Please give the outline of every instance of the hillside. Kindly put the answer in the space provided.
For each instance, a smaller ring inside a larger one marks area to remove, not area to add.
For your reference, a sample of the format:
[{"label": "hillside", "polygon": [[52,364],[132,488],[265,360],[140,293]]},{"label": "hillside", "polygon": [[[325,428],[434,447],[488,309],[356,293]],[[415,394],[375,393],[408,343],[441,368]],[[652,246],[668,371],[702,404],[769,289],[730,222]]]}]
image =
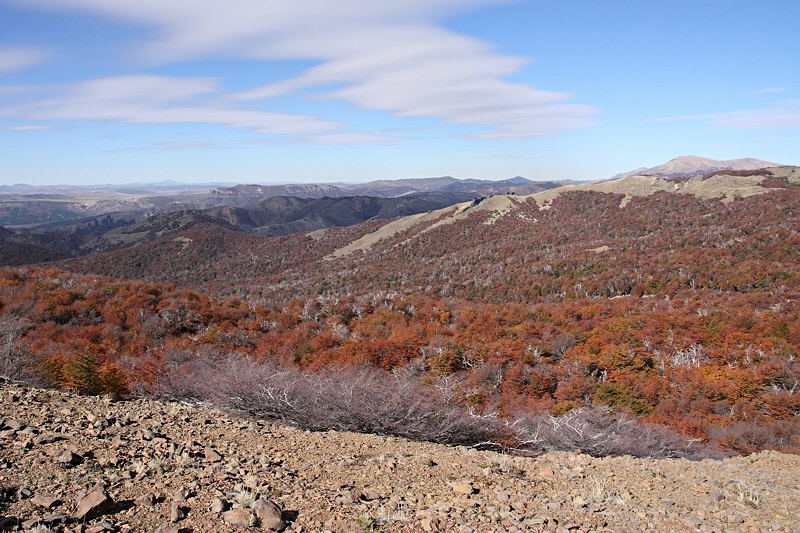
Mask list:
[{"label": "hillside", "polygon": [[[459,405],[496,410],[511,421],[519,413],[565,412],[591,404],[627,409],[721,450],[744,454],[763,449],[800,450],[799,364],[800,240],[800,193],[789,177],[743,176],[766,181],[765,193],[733,197],[730,201],[662,191],[634,196],[620,208],[625,195],[575,189],[556,196],[545,210],[533,198],[499,195],[427,214],[274,238],[236,232],[211,222],[169,233],[131,248],[60,263],[61,267],[89,277],[47,271],[9,272],[5,310],[29,324],[22,339],[31,356],[44,358],[55,371],[49,379],[69,384],[70,353],[90,353],[138,381],[152,378],[137,369],[143,353],[156,376],[172,372],[175,354],[191,354],[173,369],[191,377],[235,353],[319,372],[330,365],[368,365],[385,369],[416,368],[419,381],[451,379]],[[153,285],[132,285],[124,280],[145,280]]]},{"label": "hillside", "polygon": [[[107,232],[141,239],[120,249],[34,268],[0,269],[0,373],[71,390],[124,397],[129,391],[179,389],[168,396],[225,405],[234,397],[249,405],[231,407],[317,429],[335,427],[471,445],[488,439],[500,446],[531,450],[524,436],[548,414],[564,416],[600,408],[633,415],[638,423],[658,425],[675,455],[689,442],[699,442],[707,454],[748,454],[764,450],[800,453],[800,198],[796,167],[752,171],[728,171],[689,178],[632,177],[529,196],[495,195],[416,215],[276,237],[249,233],[200,211],[154,217],[135,231],[133,226]],[[330,385],[368,368],[373,397],[388,398],[416,390],[429,410],[420,428],[357,418],[342,426],[354,413],[332,404],[324,416],[310,419],[298,405],[321,405],[338,397]],[[250,398],[276,375],[298,386],[282,396]],[[275,212],[291,212],[316,200],[280,198],[268,201]],[[460,433],[447,428],[451,420],[470,420]],[[241,390],[224,399],[214,395],[235,386]],[[465,412],[486,418],[477,427]],[[232,208],[224,214],[237,217],[243,212]],[[258,384],[241,376],[260,376]],[[328,390],[323,398],[308,394]],[[215,379],[225,386],[206,386]]]},{"label": "hillside", "polygon": [[[763,247],[781,235],[793,240],[786,217],[793,217],[800,171],[797,167],[782,167],[767,175],[761,173],[745,176],[722,175],[675,180],[647,177],[630,177],[608,182],[567,186],[529,196],[495,196],[390,221],[378,221],[374,227],[358,225],[345,232],[340,229],[293,235],[274,242],[248,238],[248,247],[231,247],[226,262],[216,263],[201,260],[193,273],[179,267],[180,278],[172,277],[170,263],[186,254],[175,233],[172,245],[144,241],[144,247],[109,258],[94,255],[64,265],[73,270],[123,277],[140,276],[153,281],[177,282],[212,292],[226,291],[223,272],[235,272],[240,283],[259,286],[258,292],[267,298],[284,302],[294,295],[315,294],[323,284],[326,294],[355,294],[377,290],[398,290],[403,293],[432,293],[440,296],[475,297],[477,288],[494,301],[529,299],[570,292],[578,282],[586,294],[613,296],[629,293],[641,280],[656,278],[665,282],[677,276],[664,260],[664,245],[674,241],[683,243],[678,250],[673,248],[667,255],[688,254],[694,272],[709,272],[721,268],[717,256],[732,256],[727,262],[759,261],[745,252],[749,246]],[[218,241],[216,236],[195,233],[189,237],[198,249],[212,251],[215,245],[202,244],[206,238]],[[331,237],[341,235],[357,236],[331,250]],[[289,265],[286,257],[301,254],[305,261]],[[719,288],[726,276],[718,275],[708,288]],[[599,289],[596,275],[608,281],[605,289]],[[128,268],[134,263],[139,265],[134,275]],[[777,268],[764,263],[767,273]],[[289,285],[286,280],[304,280]],[[731,243],[721,247],[710,243]]]},{"label": "hillside", "polygon": [[312,199],[278,196],[265,200],[252,209],[217,208],[207,211],[208,215],[230,223],[234,226],[268,236],[279,236],[312,231],[332,227],[349,226],[375,219],[387,219],[435,210],[452,204],[457,200],[464,200],[463,196],[454,194],[442,195],[429,193],[403,196],[398,198],[384,198],[365,196],[355,196]]},{"label": "hillside", "polygon": [[[579,184],[562,181],[532,181],[519,177],[496,181],[444,177],[376,181],[360,184],[240,185],[205,190],[201,187],[171,183],[97,187],[67,186],[51,187],[7,186],[0,190],[0,224],[13,230],[0,235],[0,265],[31,264],[109,251],[147,242],[163,233],[152,229],[161,226],[172,231],[195,224],[188,219],[219,220],[222,227],[269,236],[280,236],[357,224],[369,220],[421,215],[421,221],[436,215],[427,214],[456,204],[498,196],[516,196],[535,200],[544,207],[556,196],[572,190],[590,190],[625,194],[624,203],[633,196],[663,191],[685,193],[705,197],[721,196],[727,199],[766,192],[761,182],[772,180],[770,187],[779,186],[788,179],[762,167],[769,163],[753,159],[721,161],[685,156],[658,167],[640,170],[664,177],[646,177],[624,173],[620,178],[599,183]],[[488,209],[486,204],[478,210],[500,213],[506,208]],[[465,204],[456,210],[466,217],[469,206]],[[414,225],[413,221],[403,220],[399,227]],[[671,178],[686,175],[689,181]],[[350,249],[358,249],[361,245],[355,242]],[[184,220],[177,227],[175,220]]]},{"label": "hillside", "polygon": [[580,453],[552,452],[533,458],[515,457],[463,447],[451,447],[387,437],[338,432],[308,432],[183,404],[146,401],[116,402],[0,383],[0,444],[5,452],[0,460],[0,529],[11,530],[20,524],[25,531],[45,526],[56,532],[83,526],[85,531],[233,532],[246,530],[419,532],[423,531],[495,532],[518,531],[797,531],[800,526],[796,503],[800,497],[800,457],[772,452],[721,460],[637,459],[630,456],[595,458]]},{"label": "hillside", "polygon": [[623,195],[619,206],[623,207],[635,197],[648,197],[660,192],[681,194],[707,199],[718,199],[725,203],[740,198],[767,193],[776,189],[761,185],[767,180],[772,180],[773,185],[789,187],[800,185],[800,167],[780,167],[749,172],[702,174],[680,180],[641,175],[628,176],[602,182],[566,185],[526,196],[515,197],[503,195],[461,204],[456,206],[399,220],[382,228],[374,234],[368,235],[331,254],[330,258],[340,257],[358,250],[367,250],[374,243],[429,221],[436,220],[434,225],[420,230],[424,232],[443,224],[451,224],[478,212],[491,213],[488,222],[493,222],[500,217],[519,212],[518,216],[525,218],[525,202],[535,202],[541,210],[549,209],[554,199],[571,192],[582,191]]}]

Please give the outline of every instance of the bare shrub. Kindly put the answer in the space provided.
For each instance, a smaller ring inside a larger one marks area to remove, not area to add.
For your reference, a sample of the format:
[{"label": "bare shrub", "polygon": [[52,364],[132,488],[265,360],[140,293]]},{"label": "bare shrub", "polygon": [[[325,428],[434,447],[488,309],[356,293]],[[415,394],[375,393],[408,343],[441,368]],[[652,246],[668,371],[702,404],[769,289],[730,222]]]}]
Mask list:
[{"label": "bare shrub", "polygon": [[550,342],[550,352],[556,357],[560,359],[568,349],[574,347],[576,344],[576,340],[574,336],[568,333],[560,333],[553,338]]},{"label": "bare shrub", "polygon": [[413,370],[400,370],[393,372],[365,366],[334,366],[325,368],[315,373],[308,373],[296,368],[256,362],[245,358],[232,358],[214,375],[214,404],[247,413],[255,416],[279,420],[300,427],[315,430],[333,429],[396,436],[442,443],[470,445],[485,439],[492,429],[494,418],[473,413],[465,406],[450,403],[434,388],[421,385]]},{"label": "bare shrub", "polygon": [[742,455],[746,455],[768,449],[779,450],[789,453],[800,453],[800,424],[794,420],[781,420],[779,421],[741,422],[727,425],[713,426],[709,432],[711,440],[721,447]]},{"label": "bare shrub", "polygon": [[21,341],[22,337],[29,326],[26,320],[12,315],[5,315],[0,318],[0,378],[16,381],[30,381],[34,379],[32,368],[36,362],[23,345]]},{"label": "bare shrub", "polygon": [[525,449],[572,451],[577,450],[593,456],[624,455],[661,458],[680,457],[699,459],[714,455],[698,441],[689,440],[663,425],[644,423],[629,412],[596,405],[572,410],[560,416],[544,415],[531,420],[518,419],[516,423],[506,426],[516,434],[519,445]]},{"label": "bare shrub", "polygon": [[464,405],[454,403],[434,387],[421,385],[414,365],[392,372],[365,366],[331,366],[314,373],[306,372],[298,368],[269,362],[260,362],[247,357],[232,355],[225,358],[191,355],[187,353],[169,353],[165,368],[153,383],[145,384],[140,390],[147,395],[197,404],[208,403],[261,418],[273,419],[302,428],[316,430],[337,430],[399,436],[442,443],[471,445],[486,439],[495,422],[494,417],[475,414]]},{"label": "bare shrub", "polygon": [[629,455],[640,457],[674,457],[701,458],[712,456],[699,442],[689,440],[660,425],[642,423],[631,413],[602,406],[586,407],[570,411],[560,416],[522,416],[513,421],[499,419],[494,413],[480,414],[471,410],[452,389],[462,383],[422,380],[421,370],[413,364],[390,372],[379,368],[364,366],[331,366],[312,373],[293,366],[259,361],[243,356],[192,356],[188,353],[171,353],[166,371],[149,390],[152,395],[196,403],[207,403],[260,418],[270,419],[311,430],[336,430],[399,436],[411,439],[458,445],[466,445],[530,454],[553,450],[580,451],[594,456]]},{"label": "bare shrub", "polygon": [[284,368],[270,363],[260,363],[247,358],[235,357],[228,360],[217,368],[209,378],[207,384],[206,397],[220,407],[236,410],[258,417],[278,420],[301,426],[299,415],[306,407],[307,399],[305,377],[299,369],[291,367]]},{"label": "bare shrub", "polygon": [[185,350],[171,350],[162,355],[162,366],[151,381],[135,383],[132,389],[139,394],[155,398],[181,402],[196,405],[206,404],[209,400],[210,383],[221,355],[208,352],[201,354]]}]

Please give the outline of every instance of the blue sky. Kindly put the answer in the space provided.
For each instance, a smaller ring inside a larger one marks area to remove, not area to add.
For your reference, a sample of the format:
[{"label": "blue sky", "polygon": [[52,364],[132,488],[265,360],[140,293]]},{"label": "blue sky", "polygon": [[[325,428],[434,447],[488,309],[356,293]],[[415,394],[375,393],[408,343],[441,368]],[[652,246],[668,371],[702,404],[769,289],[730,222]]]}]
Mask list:
[{"label": "blue sky", "polygon": [[449,175],[461,178],[597,179],[642,166],[655,166],[682,154],[720,159],[754,157],[784,164],[800,164],[800,45],[797,40],[800,3],[795,0],[516,0],[83,0],[0,0],[0,183],[114,183],[171,180],[190,182],[226,181],[251,183],[356,181]]}]

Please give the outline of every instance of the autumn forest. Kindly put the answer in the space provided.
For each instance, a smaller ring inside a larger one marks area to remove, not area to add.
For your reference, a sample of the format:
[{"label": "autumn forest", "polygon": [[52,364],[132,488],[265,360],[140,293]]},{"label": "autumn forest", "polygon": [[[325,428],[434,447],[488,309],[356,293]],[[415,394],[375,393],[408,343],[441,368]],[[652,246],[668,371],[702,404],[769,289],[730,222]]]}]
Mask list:
[{"label": "autumn forest", "polygon": [[[379,220],[316,232],[268,238],[204,220],[131,247],[61,261],[0,269],[0,374],[86,393],[124,397],[146,394],[201,400],[198,385],[228,360],[249,361],[316,374],[333,368],[376,369],[387,377],[410,372],[422,390],[479,417],[490,415],[510,427],[517,418],[564,415],[586,406],[606,406],[634,417],[643,424],[657,424],[719,453],[748,453],[766,448],[800,453],[800,188],[777,180],[767,193],[726,201],[664,192],[634,198],[620,208],[623,195],[578,190],[560,195],[545,210],[532,199],[509,197],[513,209],[503,212],[479,211],[449,224],[430,220],[387,235],[370,246],[339,257],[332,253],[392,222]],[[485,439],[506,442],[511,438],[496,427]]]}]

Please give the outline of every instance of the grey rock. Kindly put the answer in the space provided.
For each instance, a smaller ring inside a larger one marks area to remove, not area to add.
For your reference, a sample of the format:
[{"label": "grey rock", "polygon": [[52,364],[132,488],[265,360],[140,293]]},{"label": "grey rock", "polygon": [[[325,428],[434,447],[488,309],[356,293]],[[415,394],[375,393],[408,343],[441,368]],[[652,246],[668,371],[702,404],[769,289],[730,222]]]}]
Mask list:
[{"label": "grey rock", "polygon": [[45,434],[35,439],[35,442],[37,445],[48,444],[55,442],[63,438],[54,434]]},{"label": "grey rock", "polygon": [[274,501],[267,499],[261,498],[253,504],[253,509],[260,522],[261,526],[270,530],[277,531],[282,531],[287,525],[283,517],[283,513],[280,507]]},{"label": "grey rock", "polygon": [[83,462],[83,458],[79,455],[70,450],[65,450],[54,458],[59,463],[65,466],[75,466]]},{"label": "grey rock", "polygon": [[22,522],[21,526],[25,529],[30,529],[36,526],[42,521],[38,518],[32,518]]},{"label": "grey rock", "polygon": [[730,524],[740,524],[744,522],[745,521],[744,517],[740,514],[731,514],[726,517],[727,522]]},{"label": "grey rock", "polygon": [[186,518],[187,508],[181,506],[179,502],[172,502],[171,506],[170,517],[170,522],[178,522]]},{"label": "grey rock", "polygon": [[693,516],[686,516],[683,520],[685,525],[686,525],[691,528],[695,528],[699,527],[703,524],[702,520],[699,519]]},{"label": "grey rock", "polygon": [[155,533],[181,533],[186,530],[180,528],[176,525],[168,522],[164,523],[155,530]]},{"label": "grey rock", "polygon": [[431,458],[427,457],[422,457],[417,460],[419,465],[428,467],[432,467],[436,465],[436,464]]},{"label": "grey rock", "polygon": [[42,523],[50,525],[64,523],[68,521],[69,517],[62,513],[53,513],[46,516],[41,519]]},{"label": "grey rock", "polygon": [[147,493],[142,495],[135,499],[136,505],[149,507],[153,506],[156,502],[156,496],[152,493]]},{"label": "grey rock", "polygon": [[97,524],[86,529],[84,533],[102,533],[106,531],[110,531],[112,532],[116,530],[114,523],[108,520],[104,520],[98,524]]},{"label": "grey rock", "polygon": [[19,420],[13,419],[11,420],[6,420],[4,425],[7,428],[14,431],[19,431],[23,430],[26,426],[24,422]]},{"label": "grey rock", "polygon": [[211,513],[220,514],[228,510],[230,506],[228,502],[223,499],[217,498],[213,500],[210,509]]},{"label": "grey rock", "polygon": [[376,491],[371,489],[366,489],[361,493],[360,498],[365,501],[370,501],[377,500],[382,498],[380,494]]}]

